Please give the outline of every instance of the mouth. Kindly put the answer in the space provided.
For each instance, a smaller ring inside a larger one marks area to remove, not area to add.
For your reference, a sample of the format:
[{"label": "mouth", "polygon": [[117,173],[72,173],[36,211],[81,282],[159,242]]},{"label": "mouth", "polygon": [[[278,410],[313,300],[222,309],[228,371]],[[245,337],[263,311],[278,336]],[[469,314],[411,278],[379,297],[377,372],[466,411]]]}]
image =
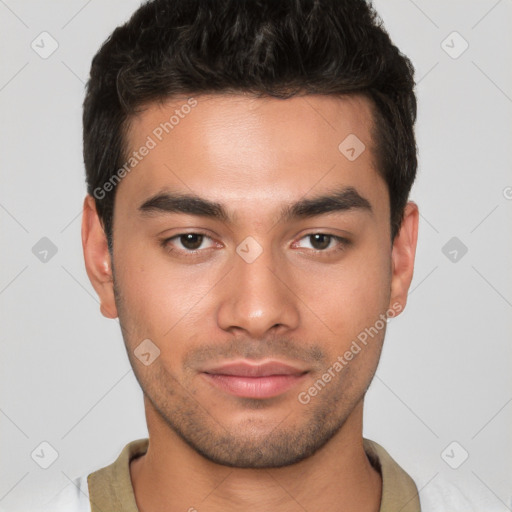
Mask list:
[{"label": "mouth", "polygon": [[219,389],[232,395],[240,397],[262,399],[275,397],[283,394],[299,384],[304,380],[308,370],[299,368],[277,361],[267,361],[263,363],[257,363],[245,361],[237,361],[205,369],[201,373],[210,384]]}]

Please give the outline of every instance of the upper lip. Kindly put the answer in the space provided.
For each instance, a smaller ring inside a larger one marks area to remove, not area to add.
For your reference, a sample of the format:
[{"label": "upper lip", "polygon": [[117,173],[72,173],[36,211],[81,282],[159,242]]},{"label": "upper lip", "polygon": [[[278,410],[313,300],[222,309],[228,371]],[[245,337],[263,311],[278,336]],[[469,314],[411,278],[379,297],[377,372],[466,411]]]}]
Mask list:
[{"label": "upper lip", "polygon": [[203,370],[204,373],[222,375],[250,377],[265,377],[275,375],[296,375],[298,376],[304,374],[307,370],[301,369],[288,364],[277,361],[267,361],[262,363],[258,363],[245,361],[240,361],[236,362],[231,362],[211,367]]}]

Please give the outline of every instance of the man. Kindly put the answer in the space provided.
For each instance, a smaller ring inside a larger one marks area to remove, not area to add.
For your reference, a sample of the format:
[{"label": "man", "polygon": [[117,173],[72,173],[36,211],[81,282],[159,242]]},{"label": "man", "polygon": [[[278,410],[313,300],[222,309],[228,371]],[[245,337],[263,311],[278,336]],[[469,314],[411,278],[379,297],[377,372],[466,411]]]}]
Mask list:
[{"label": "man", "polygon": [[373,9],[362,0],[217,0],[155,0],[142,5],[126,24],[117,28],[94,57],[84,105],[84,152],[88,189],[83,211],[82,236],[87,273],[100,299],[102,315],[119,320],[132,368],[143,391],[149,437],[128,444],[114,463],[79,479],[53,503],[51,510],[90,510],[94,512],[257,511],[419,511],[421,504],[416,483],[379,444],[362,437],[364,397],[377,368],[388,320],[403,311],[412,278],[418,227],[418,207],[407,199],[417,168],[414,128],[416,105],[412,65],[392,43]]}]

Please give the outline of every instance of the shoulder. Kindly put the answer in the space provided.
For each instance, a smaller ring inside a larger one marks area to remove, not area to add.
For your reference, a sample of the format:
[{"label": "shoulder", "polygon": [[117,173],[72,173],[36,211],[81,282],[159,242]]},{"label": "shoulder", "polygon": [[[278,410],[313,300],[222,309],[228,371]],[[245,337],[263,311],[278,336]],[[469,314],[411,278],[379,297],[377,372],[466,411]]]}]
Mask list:
[{"label": "shoulder", "polygon": [[73,480],[61,491],[48,502],[34,512],[91,512],[89,497],[87,478],[88,475],[83,475]]},{"label": "shoulder", "polygon": [[509,509],[504,506],[492,493],[483,488],[479,490],[473,486],[467,484],[441,475],[438,475],[432,479],[425,481],[414,477],[418,489],[422,512],[502,512]]},{"label": "shoulder", "polygon": [[[451,474],[441,471],[432,475],[426,476],[424,467],[419,463],[408,468],[407,472],[400,466],[382,446],[374,441],[364,438],[365,451],[373,465],[380,468],[383,481],[383,502],[396,503],[397,492],[409,503],[412,499],[411,492],[420,500],[414,506],[422,512],[506,512],[512,510],[512,496],[507,495],[507,505],[491,491],[483,485],[475,485],[474,482],[470,483],[464,474]],[[392,508],[386,507],[382,510],[387,510]]]}]

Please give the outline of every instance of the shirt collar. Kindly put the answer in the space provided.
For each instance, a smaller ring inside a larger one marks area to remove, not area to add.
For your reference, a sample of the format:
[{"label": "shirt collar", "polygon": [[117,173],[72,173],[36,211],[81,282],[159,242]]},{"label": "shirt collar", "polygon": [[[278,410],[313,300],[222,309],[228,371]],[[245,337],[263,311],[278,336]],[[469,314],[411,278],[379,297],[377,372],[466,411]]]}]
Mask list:
[{"label": "shirt collar", "polygon": [[[128,443],[113,463],[88,475],[89,498],[92,512],[102,512],[108,510],[114,510],[118,512],[139,512],[136,503],[129,468],[131,460],[146,453],[149,443],[149,438],[143,438]],[[371,464],[381,474],[382,484],[381,504],[378,512],[421,512],[420,504],[417,487],[412,479],[398,464],[381,445],[371,440],[363,438],[364,449]]]}]

